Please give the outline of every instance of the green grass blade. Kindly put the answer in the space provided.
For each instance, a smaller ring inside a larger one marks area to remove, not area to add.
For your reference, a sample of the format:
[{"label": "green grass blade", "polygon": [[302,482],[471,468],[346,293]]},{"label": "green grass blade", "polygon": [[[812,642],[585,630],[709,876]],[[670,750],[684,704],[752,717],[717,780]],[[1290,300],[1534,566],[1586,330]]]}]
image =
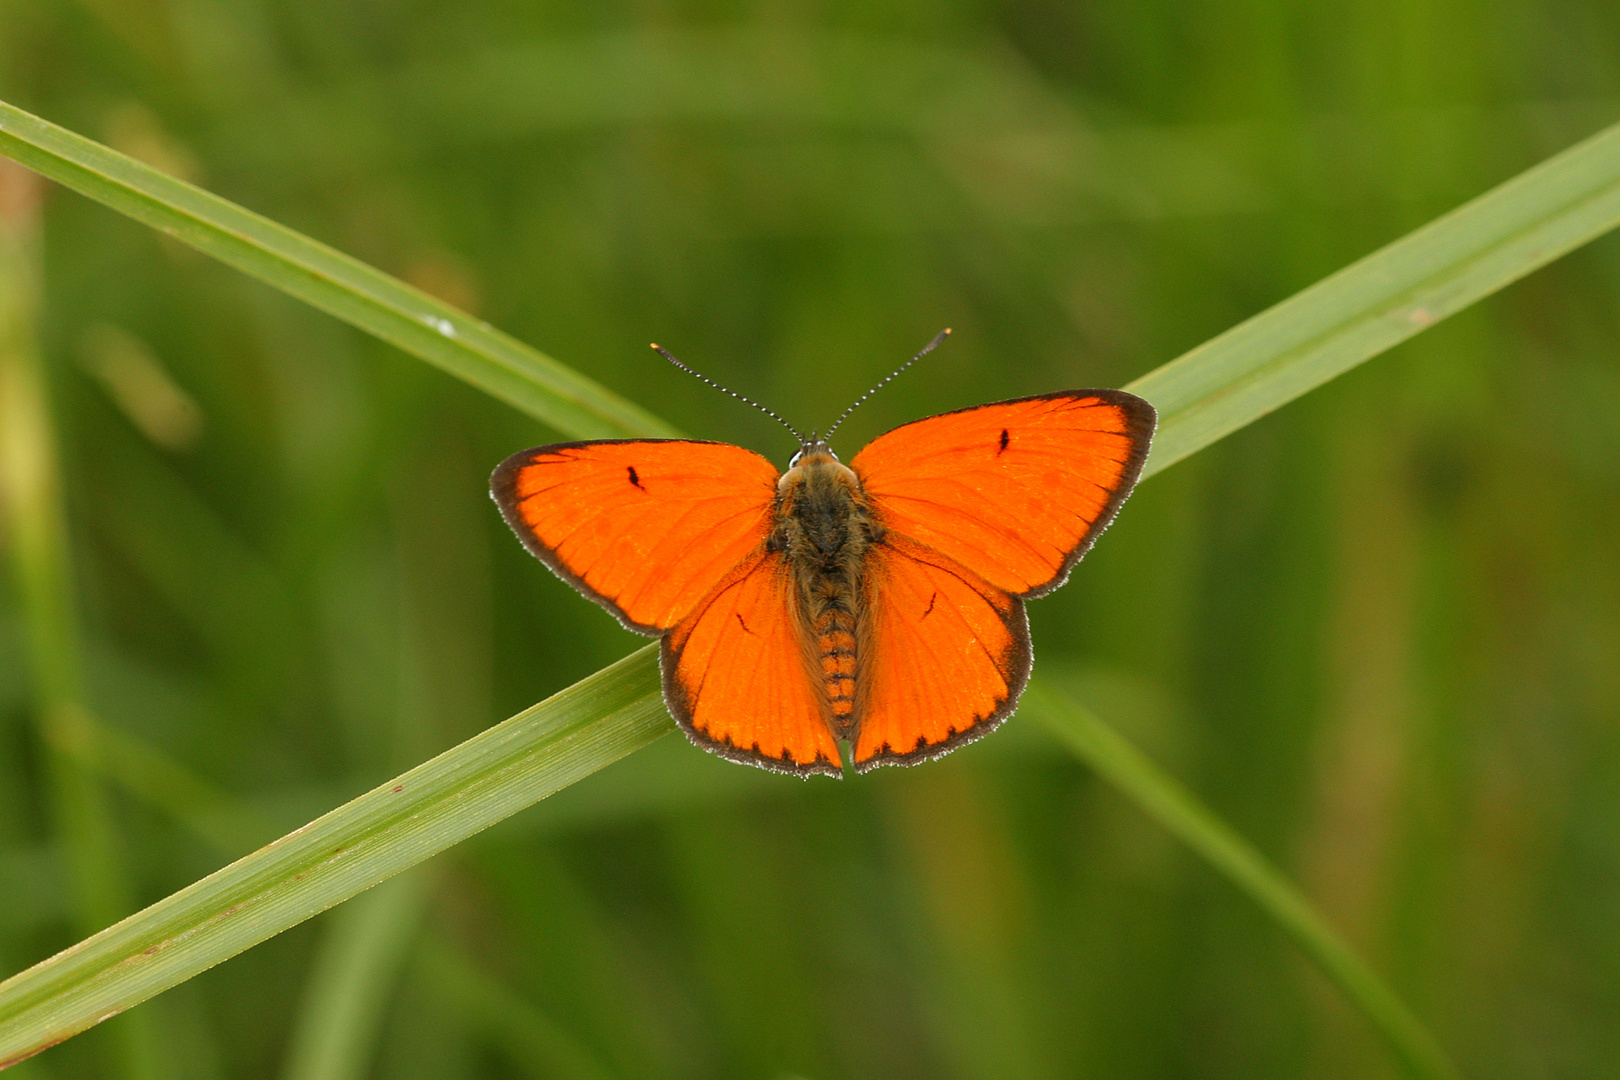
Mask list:
[{"label": "green grass blade", "polygon": [[1596,134],[1140,378],[1126,387],[1153,402],[1160,412],[1160,428],[1143,476],[1151,475],[1614,228],[1620,221],[1620,124]]},{"label": "green grass blade", "polygon": [[406,869],[673,730],[658,689],[656,649],[649,646],[221,870],[0,985],[0,1065],[29,1056],[174,985]]},{"label": "green grass blade", "polygon": [[0,101],[0,154],[132,217],[433,364],[536,417],[568,436],[580,438],[675,434],[664,422],[562,364],[423,292],[297,232],[10,105]]},{"label": "green grass blade", "polygon": [[1100,719],[1065,695],[1037,681],[1030,684],[1022,703],[1024,710],[1037,716],[1083,761],[1232,882],[1267,913],[1382,1032],[1409,1073],[1424,1080],[1448,1080],[1458,1075],[1444,1053],[1404,1004],[1322,919],[1304,896],[1248,842],[1186,789]]}]

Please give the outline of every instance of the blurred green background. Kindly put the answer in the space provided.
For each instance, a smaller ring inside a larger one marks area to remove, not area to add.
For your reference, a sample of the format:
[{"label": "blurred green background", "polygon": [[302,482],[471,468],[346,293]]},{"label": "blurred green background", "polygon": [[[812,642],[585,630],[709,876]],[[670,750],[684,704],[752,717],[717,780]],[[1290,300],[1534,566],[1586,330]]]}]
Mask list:
[{"label": "blurred green background", "polygon": [[[0,97],[244,203],[463,306],[701,437],[743,443],[783,462],[794,446],[780,428],[658,361],[647,341],[814,428],[949,324],[952,342],[853,416],[839,449],[929,412],[1058,388],[1123,383],[1620,116],[1620,9],[1609,0],[1276,0],[455,3],[306,0],[0,0]],[[1613,1077],[1620,1058],[1620,242],[1596,243],[1147,483],[1064,590],[1031,606],[1038,672],[1072,688],[1279,862],[1415,1008],[1471,1077]],[[1255,907],[1045,737],[1019,719],[936,765],[808,784],[722,763],[672,737],[463,845],[413,877],[304,925],[17,1069],[18,1077],[1142,1077],[1362,1077],[1392,1072],[1381,1042]],[[484,494],[494,463],[554,433],[441,374],[82,198],[54,190],[45,204],[39,330],[51,376],[91,707],[108,732],[97,769],[115,824],[107,892],[123,915],[641,645],[521,550]],[[15,583],[0,587],[0,975],[83,937],[29,693]],[[308,1040],[335,1001],[352,1010],[346,1068],[318,1074]]]}]

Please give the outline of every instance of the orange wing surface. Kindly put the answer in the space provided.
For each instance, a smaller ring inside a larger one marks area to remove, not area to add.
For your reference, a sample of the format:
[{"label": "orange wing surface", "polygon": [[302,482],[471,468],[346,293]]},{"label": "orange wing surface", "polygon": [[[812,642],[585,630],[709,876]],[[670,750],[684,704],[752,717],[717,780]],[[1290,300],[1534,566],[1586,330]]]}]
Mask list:
[{"label": "orange wing surface", "polygon": [[828,706],[819,679],[814,677],[790,566],[782,553],[761,549],[730,573],[663,641],[660,652],[665,696],[669,709],[694,742],[726,758],[802,775],[821,773],[840,775],[839,752],[826,718]]},{"label": "orange wing surface", "polygon": [[720,443],[680,440],[628,440],[565,443],[523,451],[502,462],[491,479],[492,493],[506,520],[532,553],[564,579],[616,615],[630,630],[657,635],[680,623],[734,569],[763,545],[768,536],[778,470],[767,460],[751,451]]},{"label": "orange wing surface", "polygon": [[1155,423],[1154,409],[1143,399],[1118,390],[1077,390],[974,407],[902,425],[870,443],[851,462],[880,524],[964,565],[995,587],[1016,596],[1036,597],[1060,585],[1073,565],[1112,518],[1139,475]]},{"label": "orange wing surface", "polygon": [[1029,676],[1031,653],[1022,600],[988,583],[956,561],[893,532],[869,549],[867,561],[867,616],[857,692],[859,727],[853,755],[858,772],[889,764],[906,764],[943,754],[992,730],[1012,709]]}]

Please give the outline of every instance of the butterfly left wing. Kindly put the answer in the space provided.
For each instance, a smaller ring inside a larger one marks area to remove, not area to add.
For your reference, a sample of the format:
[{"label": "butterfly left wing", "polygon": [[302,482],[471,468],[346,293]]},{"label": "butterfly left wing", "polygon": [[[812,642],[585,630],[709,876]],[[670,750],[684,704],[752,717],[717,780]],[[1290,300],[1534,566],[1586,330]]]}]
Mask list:
[{"label": "butterfly left wing", "polygon": [[1125,500],[1145,461],[1156,417],[1147,401],[1120,390],[1073,390],[990,404],[923,419],[894,429],[870,443],[851,462],[880,524],[954,559],[1000,590],[1027,598],[1055,589]]},{"label": "butterfly left wing", "polygon": [[673,716],[696,744],[731,759],[798,774],[839,774],[839,750],[830,730],[822,685],[814,678],[787,559],[767,546],[778,472],[763,457],[734,446],[682,440],[625,440],[560,444],[521,452],[497,467],[491,490],[506,519],[528,548],[551,568],[637,631],[660,635],[665,700]]},{"label": "butterfly left wing", "polygon": [[863,628],[861,676],[857,683],[858,730],[854,750],[855,767],[862,772],[886,764],[908,764],[940,755],[992,731],[1012,709],[1026,682],[1032,662],[1023,603],[954,560],[900,534],[890,533],[867,550],[865,624]]},{"label": "butterfly left wing", "polygon": [[820,680],[814,677],[809,641],[800,613],[791,569],[783,553],[762,548],[723,579],[692,613],[663,639],[661,650],[664,696],[670,711],[694,743],[721,756],[770,769],[806,776],[815,773],[840,775],[840,754],[828,721],[828,705]]},{"label": "butterfly left wing", "polygon": [[652,635],[664,633],[691,612],[716,584],[767,541],[778,470],[764,457],[734,445],[690,440],[600,440],[558,444],[523,451],[502,462],[491,478],[491,492],[504,517],[528,549],[566,581],[609,610],[629,629]]}]

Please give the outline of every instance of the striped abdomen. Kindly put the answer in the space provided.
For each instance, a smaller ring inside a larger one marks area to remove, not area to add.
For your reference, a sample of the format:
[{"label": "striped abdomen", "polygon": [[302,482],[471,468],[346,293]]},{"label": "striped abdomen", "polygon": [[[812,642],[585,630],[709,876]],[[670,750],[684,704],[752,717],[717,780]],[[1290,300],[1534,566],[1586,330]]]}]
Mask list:
[{"label": "striped abdomen", "polygon": [[841,728],[849,724],[853,716],[855,687],[855,625],[853,615],[848,611],[833,609],[824,612],[816,621],[814,628],[820,659],[820,668],[834,724]]}]

